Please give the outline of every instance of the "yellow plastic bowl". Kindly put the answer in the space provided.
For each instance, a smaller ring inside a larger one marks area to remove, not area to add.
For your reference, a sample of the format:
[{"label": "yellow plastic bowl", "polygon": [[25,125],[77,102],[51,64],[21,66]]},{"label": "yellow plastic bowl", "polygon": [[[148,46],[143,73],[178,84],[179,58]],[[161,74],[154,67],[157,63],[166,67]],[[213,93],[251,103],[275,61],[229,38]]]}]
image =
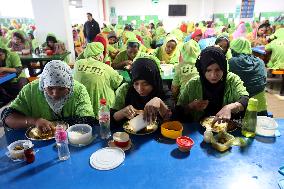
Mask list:
[{"label": "yellow plastic bowl", "polygon": [[161,134],[165,137],[173,139],[175,139],[181,136],[182,136],[183,127],[182,124],[178,121],[169,121],[171,122],[166,122],[161,125]]}]

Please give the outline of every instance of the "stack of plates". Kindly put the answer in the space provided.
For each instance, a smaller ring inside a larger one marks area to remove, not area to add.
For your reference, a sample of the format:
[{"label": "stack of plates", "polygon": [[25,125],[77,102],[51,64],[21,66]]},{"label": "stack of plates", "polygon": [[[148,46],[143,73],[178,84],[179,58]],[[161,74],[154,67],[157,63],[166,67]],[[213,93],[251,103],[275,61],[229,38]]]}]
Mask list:
[{"label": "stack of plates", "polygon": [[125,154],[123,150],[119,148],[115,147],[108,147],[98,150],[91,155],[90,160],[90,165],[94,168],[100,170],[109,170],[113,169],[117,167],[123,162],[125,158]]}]

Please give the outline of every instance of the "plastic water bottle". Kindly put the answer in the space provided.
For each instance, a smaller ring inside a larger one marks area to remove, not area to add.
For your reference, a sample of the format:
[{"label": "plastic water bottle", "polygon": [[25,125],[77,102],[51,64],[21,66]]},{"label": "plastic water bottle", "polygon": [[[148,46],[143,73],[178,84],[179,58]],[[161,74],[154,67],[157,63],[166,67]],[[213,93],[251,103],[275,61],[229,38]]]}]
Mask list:
[{"label": "plastic water bottle", "polygon": [[245,116],[242,123],[242,132],[243,136],[248,137],[254,137],[255,135],[257,120],[257,112],[258,100],[253,98],[250,98],[248,104],[247,110],[246,111]]},{"label": "plastic water bottle", "polygon": [[57,127],[56,125],[56,131],[55,135],[58,151],[58,156],[60,160],[66,160],[70,158],[70,154],[68,144],[67,132],[64,130],[63,126],[58,125]]},{"label": "plastic water bottle", "polygon": [[203,138],[204,142],[209,143],[211,143],[211,138],[213,137],[213,133],[211,129],[212,128],[207,127],[205,132],[204,133],[204,137]]},{"label": "plastic water bottle", "polygon": [[110,127],[110,112],[106,104],[106,100],[105,99],[101,99],[100,101],[99,118],[100,130],[100,134],[102,139],[107,139],[111,136]]}]

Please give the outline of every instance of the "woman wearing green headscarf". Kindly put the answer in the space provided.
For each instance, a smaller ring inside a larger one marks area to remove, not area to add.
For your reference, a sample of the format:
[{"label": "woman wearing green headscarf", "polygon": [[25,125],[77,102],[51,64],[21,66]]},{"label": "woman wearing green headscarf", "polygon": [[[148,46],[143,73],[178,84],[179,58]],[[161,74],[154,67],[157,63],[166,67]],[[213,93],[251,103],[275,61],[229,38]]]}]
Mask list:
[{"label": "woman wearing green headscarf", "polygon": [[157,57],[161,62],[161,64],[176,64],[178,63],[179,55],[179,51],[177,48],[178,43],[177,39],[173,36],[168,36],[165,41],[164,44],[160,47],[156,48],[154,52],[153,51],[153,55]]},{"label": "woman wearing green headscarf", "polygon": [[264,47],[266,51],[270,51],[272,52],[270,60],[268,64],[267,63],[268,68],[275,69],[284,69],[284,32],[284,28],[281,28],[277,30],[276,31],[271,37],[271,39],[275,39]]},{"label": "woman wearing green headscarf", "polygon": [[247,39],[243,38],[239,38],[231,42],[232,57],[229,61],[229,71],[230,71],[238,75],[244,83],[244,85],[249,94],[249,98],[254,98],[258,100],[258,115],[267,115],[267,106],[265,94],[264,88],[265,89],[267,75],[265,65],[263,61],[259,58],[252,55],[251,44]]},{"label": "woman wearing green headscarf", "polygon": [[74,68],[74,79],[80,82],[86,87],[90,97],[92,103],[95,116],[97,117],[99,109],[100,103],[99,103],[102,98],[106,99],[108,107],[112,107],[115,100],[115,90],[119,87],[123,80],[122,76],[110,66],[102,62],[104,57],[103,56],[104,47],[101,43],[97,42],[92,42],[87,45],[83,53],[85,58],[80,60],[76,61]]},{"label": "woman wearing green headscarf", "polygon": [[196,60],[199,55],[201,51],[199,47],[198,43],[193,40],[191,40],[187,42],[182,46],[180,57],[180,62],[175,68],[175,73],[174,78],[172,84],[172,89],[173,95],[176,99],[178,97],[179,91],[181,91],[184,87],[187,82],[192,78],[198,75],[198,72],[195,66]]},{"label": "woman wearing green headscarf", "polygon": [[74,81],[70,67],[59,60],[52,60],[46,64],[40,78],[26,85],[20,92],[16,99],[4,111],[1,118],[5,126],[9,128],[20,129],[25,129],[31,126],[35,126],[43,132],[51,131],[53,126],[52,121],[64,121],[71,125],[79,123],[85,123],[93,126],[96,122],[91,103],[90,98],[85,87],[77,81]]},{"label": "woman wearing green headscarf", "polygon": [[0,105],[5,104],[9,102],[16,97],[19,92],[24,85],[28,83],[28,82],[25,75],[22,71],[22,66],[19,55],[17,54],[18,53],[12,52],[7,48],[5,44],[1,43],[0,44],[0,74],[15,73],[17,74],[17,78],[11,80],[11,81],[1,84],[0,89]]},{"label": "woman wearing green headscarf", "polygon": [[115,58],[111,66],[115,69],[121,69],[128,68],[132,65],[133,61],[133,60],[137,55],[139,52],[140,43],[139,42],[137,38],[131,38],[133,39],[129,39],[126,44],[127,44],[127,49],[120,52]]}]

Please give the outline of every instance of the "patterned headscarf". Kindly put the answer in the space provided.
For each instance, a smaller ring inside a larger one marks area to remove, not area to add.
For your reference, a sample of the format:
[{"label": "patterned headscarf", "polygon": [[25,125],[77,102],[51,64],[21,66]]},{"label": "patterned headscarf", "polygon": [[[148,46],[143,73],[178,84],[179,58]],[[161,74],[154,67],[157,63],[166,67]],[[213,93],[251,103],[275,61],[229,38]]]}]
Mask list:
[{"label": "patterned headscarf", "polygon": [[[57,114],[60,115],[61,112],[64,105],[69,98],[73,93],[73,89],[74,83],[70,67],[65,63],[63,61],[57,60],[52,60],[46,64],[39,80],[39,90],[44,92],[44,95],[48,104],[53,111]],[[48,87],[55,87],[53,86],[61,87],[65,87],[69,89],[70,90],[69,94],[65,96],[58,100],[55,100],[50,97],[44,89]]]}]

